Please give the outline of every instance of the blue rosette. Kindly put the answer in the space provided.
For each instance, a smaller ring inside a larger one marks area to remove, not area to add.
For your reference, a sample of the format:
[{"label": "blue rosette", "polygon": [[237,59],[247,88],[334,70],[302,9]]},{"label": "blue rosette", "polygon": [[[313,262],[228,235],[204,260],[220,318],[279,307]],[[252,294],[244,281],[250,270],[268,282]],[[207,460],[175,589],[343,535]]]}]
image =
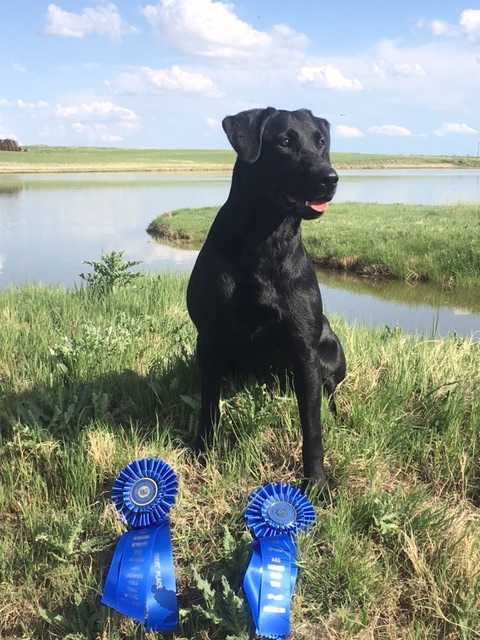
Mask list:
[{"label": "blue rosette", "polygon": [[178,488],[177,476],[168,464],[160,460],[152,458],[144,458],[126,466],[120,473],[115,482],[112,489],[111,498],[118,512],[124,521],[133,528],[149,527],[163,522],[168,516],[170,510],[174,503]]},{"label": "blue rosette", "polygon": [[287,535],[292,539],[296,537],[297,533],[308,530],[315,523],[315,513],[313,507],[302,492],[290,485],[276,484],[272,483],[256,490],[250,495],[245,515],[248,528],[253,532],[254,537],[258,538],[282,535]]},{"label": "blue rosette", "polygon": [[147,631],[171,632],[177,628],[177,603],[173,553],[168,515],[174,503],[178,488],[177,476],[167,464],[157,459],[146,458],[132,462],[121,471],[113,486],[111,498],[122,519],[131,529],[123,534],[117,544],[104,585],[102,603],[133,619],[144,623]]},{"label": "blue rosette", "polygon": [[251,545],[252,554],[244,576],[243,587],[252,615],[256,635],[277,640],[282,640],[290,636],[290,607],[298,571],[296,563],[297,553],[296,538],[298,533],[307,531],[315,523],[315,514],[312,506],[300,490],[278,483],[261,487],[250,495],[245,513],[246,522],[254,537]]}]

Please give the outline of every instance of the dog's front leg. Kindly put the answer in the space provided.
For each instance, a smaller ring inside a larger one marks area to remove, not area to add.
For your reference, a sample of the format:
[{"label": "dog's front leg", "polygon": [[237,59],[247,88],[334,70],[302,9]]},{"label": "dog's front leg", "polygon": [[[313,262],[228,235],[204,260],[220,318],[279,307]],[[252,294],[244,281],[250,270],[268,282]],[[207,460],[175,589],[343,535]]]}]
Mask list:
[{"label": "dog's front leg", "polygon": [[316,484],[324,493],[328,492],[328,484],[323,464],[324,459],[320,413],[321,409],[322,387],[322,377],[320,364],[315,350],[309,350],[306,354],[304,349],[302,353],[298,352],[299,357],[294,368],[294,388],[297,399],[303,436],[302,455],[303,459],[304,475],[307,480]]},{"label": "dog's front leg", "polygon": [[201,406],[198,432],[195,444],[195,449],[200,452],[204,451],[211,441],[212,430],[213,424],[218,423],[220,415],[219,404],[223,360],[213,347],[209,344],[199,335],[197,339],[197,361],[199,370],[200,382]]}]

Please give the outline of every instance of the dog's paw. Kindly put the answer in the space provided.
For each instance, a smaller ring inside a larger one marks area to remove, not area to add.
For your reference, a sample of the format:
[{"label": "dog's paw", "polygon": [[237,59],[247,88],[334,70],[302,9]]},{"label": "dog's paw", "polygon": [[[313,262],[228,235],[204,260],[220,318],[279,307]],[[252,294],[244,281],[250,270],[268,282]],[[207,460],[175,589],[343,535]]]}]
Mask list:
[{"label": "dog's paw", "polygon": [[319,479],[308,478],[304,480],[301,486],[301,490],[314,502],[323,503],[327,505],[331,504],[333,500],[330,485],[325,475]]},{"label": "dog's paw", "polygon": [[208,445],[206,442],[204,437],[198,436],[195,440],[193,446],[193,450],[195,454],[200,455],[205,453],[208,447]]}]

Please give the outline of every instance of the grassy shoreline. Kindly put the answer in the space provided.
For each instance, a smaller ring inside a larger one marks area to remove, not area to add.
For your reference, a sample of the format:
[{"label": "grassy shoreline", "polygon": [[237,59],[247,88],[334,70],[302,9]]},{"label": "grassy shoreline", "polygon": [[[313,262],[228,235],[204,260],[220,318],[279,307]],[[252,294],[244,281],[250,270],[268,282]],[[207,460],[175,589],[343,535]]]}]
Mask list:
[{"label": "grassy shoreline", "polygon": [[[97,147],[54,147],[39,145],[27,147],[28,152],[16,152],[0,151],[0,174],[13,173],[73,173],[122,172],[177,172],[200,171],[230,171],[235,161],[235,153],[231,150],[202,150],[128,149]],[[342,170],[375,169],[419,169],[423,168],[448,169],[454,168],[479,169],[480,165],[477,158],[470,156],[420,156],[337,153],[333,152],[332,161],[335,167]]]},{"label": "grassy shoreline", "polygon": [[[108,502],[111,486],[122,467],[146,455],[163,459],[179,474],[180,490],[171,517],[180,618],[173,640],[247,640],[249,624],[240,583],[247,562],[250,537],[242,520],[246,498],[252,490],[271,481],[298,483],[302,467],[297,409],[293,397],[254,386],[225,394],[221,426],[203,467],[191,454],[198,414],[199,393],[194,356],[195,332],[185,309],[186,276],[163,274],[157,277],[140,277],[111,291],[92,288],[71,290],[39,286],[18,287],[0,294],[0,507],[2,519],[0,542],[0,634],[4,638],[138,640],[145,637],[142,627],[99,604],[106,569],[123,528]],[[474,342],[453,337],[445,340],[421,339],[393,330],[350,329],[340,318],[331,319],[346,349],[349,373],[338,394],[339,420],[324,412],[326,465],[333,482],[333,504],[324,506],[313,497],[318,522],[311,535],[300,539],[299,577],[292,609],[292,640],[346,640],[350,638],[446,638],[453,640],[473,639],[480,626],[480,442],[479,347]]]},{"label": "grassy shoreline", "polygon": [[[448,206],[404,205],[398,204],[334,203],[320,220],[302,223],[302,238],[313,263],[320,268],[352,273],[363,276],[401,279],[410,282],[419,281],[440,283],[445,286],[452,287],[457,285],[475,287],[480,287],[480,206],[475,204],[456,204]],[[174,243],[200,245],[204,240],[218,207],[194,209],[181,209],[158,216],[148,226],[147,231],[155,238]]]}]

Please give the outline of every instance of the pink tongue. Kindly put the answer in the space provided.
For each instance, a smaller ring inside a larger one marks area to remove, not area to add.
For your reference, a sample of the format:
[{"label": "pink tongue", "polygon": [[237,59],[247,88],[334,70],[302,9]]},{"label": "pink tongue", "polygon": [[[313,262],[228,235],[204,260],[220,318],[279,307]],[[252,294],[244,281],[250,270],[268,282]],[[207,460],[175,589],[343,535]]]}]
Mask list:
[{"label": "pink tongue", "polygon": [[323,213],[324,212],[328,209],[328,203],[323,203],[319,204],[313,203],[309,203],[309,208],[310,208],[319,213]]}]

